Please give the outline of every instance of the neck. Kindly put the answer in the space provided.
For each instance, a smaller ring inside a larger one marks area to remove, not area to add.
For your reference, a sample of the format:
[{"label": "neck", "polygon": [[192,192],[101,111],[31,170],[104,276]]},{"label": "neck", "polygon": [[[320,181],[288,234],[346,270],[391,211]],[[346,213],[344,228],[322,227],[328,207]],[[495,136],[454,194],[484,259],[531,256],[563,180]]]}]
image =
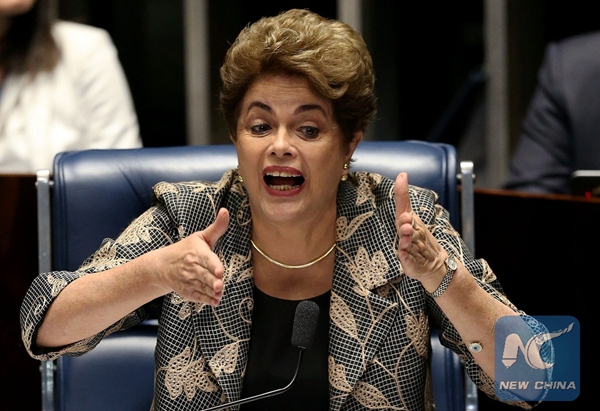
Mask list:
[{"label": "neck", "polygon": [[269,258],[288,265],[303,265],[322,257],[333,245],[336,241],[335,226],[335,215],[330,218],[322,218],[317,222],[311,222],[307,224],[263,224],[259,221],[252,220],[252,240],[259,249],[263,253]]},{"label": "neck", "polygon": [[312,260],[302,264],[296,264],[294,265],[281,262],[270,257],[256,245],[254,241],[250,240],[253,247],[258,253],[268,261],[277,266],[282,268],[289,269],[302,269],[306,268],[311,267],[319,262],[324,259],[332,253],[335,248],[336,242],[324,253],[318,257]]},{"label": "neck", "polygon": [[275,264],[254,248],[252,250],[253,278],[255,286],[265,293],[274,297],[293,300],[300,300],[314,297],[322,294],[330,290],[332,286],[334,268],[335,264],[335,254],[336,248],[334,247],[330,253],[325,253],[323,258],[308,267],[302,268],[285,268]]},{"label": "neck", "polygon": [[[252,247],[253,271],[253,276],[255,284],[260,290],[272,296],[285,299],[299,299],[310,298],[322,294],[331,289],[335,261],[336,249],[327,254],[336,241],[335,226],[336,215],[335,210],[328,216],[321,216],[318,222],[312,221],[308,224],[264,224],[260,221],[253,219],[252,224],[252,234],[251,238],[256,245],[268,258]],[[273,263],[269,258],[288,265],[303,265],[319,259],[315,263],[304,268],[285,268]]]}]

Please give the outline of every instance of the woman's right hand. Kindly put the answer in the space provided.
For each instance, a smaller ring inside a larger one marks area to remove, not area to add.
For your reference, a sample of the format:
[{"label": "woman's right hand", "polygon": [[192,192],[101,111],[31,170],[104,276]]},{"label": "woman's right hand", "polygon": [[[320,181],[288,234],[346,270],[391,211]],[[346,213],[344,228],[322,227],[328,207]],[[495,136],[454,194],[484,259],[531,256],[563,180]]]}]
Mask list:
[{"label": "woman's right hand", "polygon": [[94,275],[83,275],[72,282],[60,292],[50,306],[38,331],[36,342],[40,347],[60,347],[94,335],[110,326],[123,317],[156,298],[174,291],[190,301],[217,306],[222,298],[224,266],[213,251],[215,244],[225,232],[229,223],[229,212],[221,208],[214,222],[204,230],[194,233],[178,242],[165,247],[148,252],[135,259]]},{"label": "woman's right hand", "polygon": [[200,303],[204,303],[214,306],[219,305],[223,291],[223,279],[224,267],[218,256],[213,251],[214,247],[219,238],[226,232],[229,222],[229,214],[227,209],[220,209],[214,222],[204,230],[196,232],[178,242],[163,248],[147,253],[146,269],[150,268],[166,294],[173,291],[190,301]]}]

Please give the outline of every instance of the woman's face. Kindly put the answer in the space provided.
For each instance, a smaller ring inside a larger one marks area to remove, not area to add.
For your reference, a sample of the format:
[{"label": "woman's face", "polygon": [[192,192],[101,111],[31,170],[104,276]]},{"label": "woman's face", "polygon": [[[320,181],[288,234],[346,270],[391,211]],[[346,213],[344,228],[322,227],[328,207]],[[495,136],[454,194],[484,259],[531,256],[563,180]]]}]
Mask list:
[{"label": "woman's face", "polygon": [[346,172],[342,167],[349,162],[356,146],[362,137],[360,132],[349,147],[345,146],[340,128],[334,120],[332,102],[314,93],[306,79],[300,76],[292,76],[281,74],[264,74],[254,81],[243,98],[237,128],[237,139],[233,139],[238,155],[239,171],[244,180],[244,186],[248,190],[253,219],[262,218],[274,222],[291,221],[310,224],[328,212],[335,214],[337,189],[341,176]]}]

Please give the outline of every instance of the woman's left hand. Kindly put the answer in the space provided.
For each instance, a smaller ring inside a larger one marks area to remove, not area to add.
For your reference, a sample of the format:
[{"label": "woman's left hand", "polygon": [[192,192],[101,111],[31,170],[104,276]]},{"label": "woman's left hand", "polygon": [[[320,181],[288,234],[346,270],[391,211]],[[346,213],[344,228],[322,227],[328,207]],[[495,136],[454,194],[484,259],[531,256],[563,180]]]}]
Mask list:
[{"label": "woman's left hand", "polygon": [[403,172],[397,176],[395,183],[396,216],[395,220],[396,228],[399,238],[398,256],[400,260],[405,274],[422,282],[429,277],[439,277],[439,273],[446,271],[444,262],[447,256],[446,252],[412,209],[410,204],[407,173]]}]

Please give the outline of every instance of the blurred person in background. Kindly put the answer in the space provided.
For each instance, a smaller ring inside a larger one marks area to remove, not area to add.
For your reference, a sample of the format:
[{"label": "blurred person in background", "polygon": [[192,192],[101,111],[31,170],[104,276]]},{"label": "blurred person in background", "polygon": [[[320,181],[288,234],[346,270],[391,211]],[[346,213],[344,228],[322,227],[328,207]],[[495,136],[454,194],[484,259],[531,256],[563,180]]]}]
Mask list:
[{"label": "blurred person in background", "polygon": [[54,155],[62,151],[98,148],[133,148],[142,146],[137,117],[127,81],[112,40],[107,32],[101,29],[77,23],[56,20],[54,0],[0,0],[0,174],[32,174],[41,169],[51,169]]},{"label": "blurred person in background", "polygon": [[577,170],[600,170],[600,31],[576,35],[557,42],[552,42],[546,47],[544,59],[538,74],[538,83],[526,114],[518,147],[513,157],[509,177],[505,185],[506,189],[545,194],[570,194],[570,175]]}]

